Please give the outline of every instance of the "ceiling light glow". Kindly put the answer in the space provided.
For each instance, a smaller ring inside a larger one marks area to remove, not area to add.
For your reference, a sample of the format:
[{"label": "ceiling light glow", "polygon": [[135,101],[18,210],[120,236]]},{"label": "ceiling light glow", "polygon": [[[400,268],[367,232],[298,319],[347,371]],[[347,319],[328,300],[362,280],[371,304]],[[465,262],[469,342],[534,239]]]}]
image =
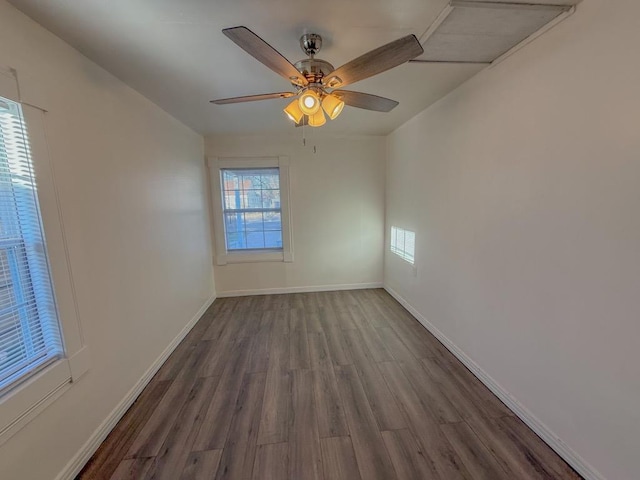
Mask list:
[{"label": "ceiling light glow", "polygon": [[298,103],[301,111],[305,114],[310,116],[315,114],[320,108],[320,100],[317,94],[312,90],[306,90],[299,98]]}]

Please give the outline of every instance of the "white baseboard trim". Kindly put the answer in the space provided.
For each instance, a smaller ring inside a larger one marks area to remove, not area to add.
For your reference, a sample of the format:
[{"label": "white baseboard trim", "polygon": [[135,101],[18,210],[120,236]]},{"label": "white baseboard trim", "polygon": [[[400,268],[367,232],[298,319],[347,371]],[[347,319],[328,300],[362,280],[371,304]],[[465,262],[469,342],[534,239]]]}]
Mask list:
[{"label": "white baseboard trim", "polygon": [[101,424],[82,447],[57,476],[55,480],[73,480],[78,474],[118,422],[124,415],[163,364],[178,345],[195,325],[216,298],[215,294],[210,298],[204,304],[147,370],[116,407]]},{"label": "white baseboard trim", "polygon": [[478,365],[401,296],[385,284],[384,289],[392,296],[408,311],[453,354],[486,386],[512,411],[524,422],[546,443],[580,474],[587,480],[606,480],[604,476],[582,458],[559,438],[541,421]]},{"label": "white baseboard trim", "polygon": [[237,290],[222,292],[217,292],[218,298],[233,297],[258,295],[279,294],[317,292],[326,291],[349,290],[383,288],[383,283],[379,282],[372,283],[346,284],[325,285],[315,286],[293,287],[272,288],[264,289]]}]

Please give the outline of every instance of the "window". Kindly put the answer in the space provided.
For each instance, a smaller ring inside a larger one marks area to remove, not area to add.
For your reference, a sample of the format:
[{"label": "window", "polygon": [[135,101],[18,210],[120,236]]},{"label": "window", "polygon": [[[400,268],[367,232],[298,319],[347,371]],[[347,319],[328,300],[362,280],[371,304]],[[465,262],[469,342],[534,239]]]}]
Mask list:
[{"label": "window", "polygon": [[229,263],[267,261],[282,261],[289,262],[293,260],[292,245],[289,224],[288,157],[261,157],[259,158],[222,158],[209,160],[214,208],[214,232],[216,248],[216,264],[221,265]]},{"label": "window", "polygon": [[63,356],[63,348],[46,253],[29,144],[26,137],[26,129],[20,104],[10,100],[0,97],[0,395],[42,368]]},{"label": "window", "polygon": [[282,231],[279,174],[279,168],[266,168],[254,169],[224,169],[220,170],[223,196],[223,207],[226,248],[228,252],[247,250],[276,249],[282,250]]},{"label": "window", "polygon": [[391,231],[390,248],[391,252],[397,255],[411,264],[414,265],[415,239],[415,232],[392,226]]}]

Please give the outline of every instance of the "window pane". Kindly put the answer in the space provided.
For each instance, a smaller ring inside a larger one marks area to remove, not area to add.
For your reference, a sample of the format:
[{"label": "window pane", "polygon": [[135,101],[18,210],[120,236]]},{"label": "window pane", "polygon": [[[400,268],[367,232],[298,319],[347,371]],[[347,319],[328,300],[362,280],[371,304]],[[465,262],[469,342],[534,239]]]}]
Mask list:
[{"label": "window pane", "polygon": [[228,233],[234,233],[240,231],[242,231],[243,215],[242,213],[226,213],[225,216],[225,231]]},{"label": "window pane", "polygon": [[263,212],[249,212],[244,214],[245,216],[245,228],[247,232],[251,231],[255,232],[256,231],[260,231],[260,232],[264,230],[263,216]]},{"label": "window pane", "polygon": [[264,231],[265,241],[265,248],[282,248],[282,232],[278,230],[274,230],[270,231]]},{"label": "window pane", "polygon": [[247,244],[246,249],[260,249],[265,248],[264,234],[261,230],[260,232],[247,232]]},{"label": "window pane", "polygon": [[264,230],[282,230],[281,220],[281,216],[280,212],[264,212]]},{"label": "window pane", "polygon": [[262,208],[269,209],[280,209],[280,191],[272,189],[261,190],[262,204]]},{"label": "window pane", "polygon": [[242,249],[246,248],[245,244],[244,233],[240,232],[230,233],[226,234],[227,242],[227,249],[230,250]]}]

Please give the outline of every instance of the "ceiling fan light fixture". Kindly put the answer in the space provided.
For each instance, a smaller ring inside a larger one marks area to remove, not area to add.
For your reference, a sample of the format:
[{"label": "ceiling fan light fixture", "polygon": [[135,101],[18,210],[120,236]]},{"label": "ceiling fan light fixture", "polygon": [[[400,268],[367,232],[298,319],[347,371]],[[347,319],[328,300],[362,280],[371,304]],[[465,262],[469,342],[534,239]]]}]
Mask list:
[{"label": "ceiling fan light fixture", "polygon": [[290,120],[291,119],[294,123],[299,123],[302,119],[304,115],[303,111],[300,108],[298,103],[299,103],[298,99],[295,99],[283,110]]},{"label": "ceiling fan light fixture", "polygon": [[331,120],[336,119],[343,109],[345,104],[342,100],[335,95],[331,94],[326,95],[322,101],[322,107],[327,114]]},{"label": "ceiling fan light fixture", "polygon": [[299,97],[298,102],[300,110],[305,114],[311,116],[317,113],[321,106],[319,96],[312,90],[307,90]]},{"label": "ceiling fan light fixture", "polygon": [[325,124],[326,123],[326,119],[323,110],[319,108],[315,114],[309,116],[308,121],[309,126],[314,127],[319,127]]}]

